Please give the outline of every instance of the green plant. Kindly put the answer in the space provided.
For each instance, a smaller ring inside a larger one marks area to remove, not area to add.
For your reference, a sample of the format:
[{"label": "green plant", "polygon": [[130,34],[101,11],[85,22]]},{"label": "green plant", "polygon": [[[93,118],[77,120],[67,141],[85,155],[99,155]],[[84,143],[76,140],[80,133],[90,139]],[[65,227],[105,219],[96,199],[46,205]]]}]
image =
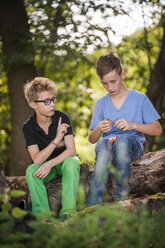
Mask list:
[{"label": "green plant", "polygon": [[165,222],[165,211],[152,215],[149,214],[144,207],[138,209],[129,210],[118,203],[115,203],[100,205],[85,209],[73,215],[66,221],[62,223],[56,219],[49,221],[39,221],[41,220],[26,221],[22,218],[28,213],[25,211],[18,211],[20,215],[15,215],[16,208],[11,210],[10,197],[19,196],[23,192],[11,191],[7,190],[4,194],[0,196],[1,205],[0,220],[0,241],[1,239],[0,248],[18,247],[22,248],[26,247],[45,248],[56,248],[54,247],[63,248],[104,248],[164,248],[165,246],[164,230]]}]

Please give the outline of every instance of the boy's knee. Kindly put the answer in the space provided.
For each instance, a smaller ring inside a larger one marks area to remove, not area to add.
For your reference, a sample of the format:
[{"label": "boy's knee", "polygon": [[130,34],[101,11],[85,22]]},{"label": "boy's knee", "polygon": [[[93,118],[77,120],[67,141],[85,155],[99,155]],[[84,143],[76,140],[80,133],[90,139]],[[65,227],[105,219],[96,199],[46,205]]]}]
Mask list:
[{"label": "boy's knee", "polygon": [[66,170],[72,171],[76,170],[80,171],[80,162],[78,158],[76,157],[67,157],[64,161],[62,165],[62,169],[63,171]]},{"label": "boy's knee", "polygon": [[127,134],[123,134],[125,135],[120,136],[115,142],[113,146],[114,146],[114,148],[120,151],[120,152],[125,151],[127,150],[130,142],[131,136],[132,135]]},{"label": "boy's knee", "polygon": [[29,166],[28,166],[26,170],[26,177],[34,174],[39,167],[39,165],[33,164]]},{"label": "boy's knee", "polygon": [[95,149],[97,152],[107,150],[109,150],[108,141],[107,139],[102,139],[96,144]]},{"label": "boy's knee", "polygon": [[128,145],[133,138],[132,135],[128,134],[124,134],[122,135],[116,140],[114,144],[123,144]]},{"label": "boy's knee", "polygon": [[124,134],[120,136],[116,141],[118,141],[118,143],[122,143],[120,142],[124,143],[122,142],[127,143],[130,141],[130,140],[132,136],[133,135],[126,134]]}]

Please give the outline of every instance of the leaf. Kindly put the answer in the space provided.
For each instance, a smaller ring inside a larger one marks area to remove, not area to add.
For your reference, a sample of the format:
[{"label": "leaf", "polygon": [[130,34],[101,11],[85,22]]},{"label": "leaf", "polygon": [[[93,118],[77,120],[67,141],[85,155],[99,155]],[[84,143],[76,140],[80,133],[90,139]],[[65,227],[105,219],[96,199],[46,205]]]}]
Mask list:
[{"label": "leaf", "polygon": [[16,197],[14,198],[24,196],[26,193],[24,191],[18,190],[11,190],[10,195],[12,197]]},{"label": "leaf", "polygon": [[9,203],[3,203],[1,207],[2,211],[8,212],[11,208],[11,204]]},{"label": "leaf", "polygon": [[25,216],[26,214],[27,216],[27,211],[23,210],[18,207],[14,207],[12,210],[12,216],[16,218],[21,218]]},{"label": "leaf", "polygon": [[3,201],[4,197],[4,194],[0,194],[0,202]]}]

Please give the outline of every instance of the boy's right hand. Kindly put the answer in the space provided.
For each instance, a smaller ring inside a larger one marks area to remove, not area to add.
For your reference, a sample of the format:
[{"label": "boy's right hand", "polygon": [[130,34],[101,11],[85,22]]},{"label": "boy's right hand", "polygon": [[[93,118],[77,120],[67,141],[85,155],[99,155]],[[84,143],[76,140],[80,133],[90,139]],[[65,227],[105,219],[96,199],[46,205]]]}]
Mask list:
[{"label": "boy's right hand", "polygon": [[67,132],[67,128],[71,125],[69,125],[65,123],[61,123],[61,118],[60,116],[58,124],[56,137],[54,141],[54,142],[59,144],[63,138],[66,132]]},{"label": "boy's right hand", "polygon": [[107,118],[107,119],[104,120],[99,122],[98,127],[99,129],[102,133],[110,131],[112,128],[112,124],[111,120]]}]

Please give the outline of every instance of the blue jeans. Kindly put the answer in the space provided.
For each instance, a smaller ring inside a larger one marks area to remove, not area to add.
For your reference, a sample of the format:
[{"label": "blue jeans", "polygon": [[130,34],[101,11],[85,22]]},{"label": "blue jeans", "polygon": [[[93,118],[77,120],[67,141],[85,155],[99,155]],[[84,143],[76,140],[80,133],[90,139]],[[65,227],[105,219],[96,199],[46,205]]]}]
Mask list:
[{"label": "blue jeans", "polygon": [[128,180],[130,172],[130,165],[132,161],[142,156],[143,154],[140,144],[134,136],[128,134],[124,134],[117,139],[113,145],[110,145],[108,140],[102,138],[96,145],[95,150],[96,156],[93,174],[90,186],[90,193],[88,197],[87,202],[89,206],[101,203],[103,198],[104,194],[108,181],[110,173],[110,167],[111,163],[115,166],[115,181],[116,183],[115,188],[115,192],[113,196],[115,200],[122,199],[126,199],[129,193],[129,189]]}]

